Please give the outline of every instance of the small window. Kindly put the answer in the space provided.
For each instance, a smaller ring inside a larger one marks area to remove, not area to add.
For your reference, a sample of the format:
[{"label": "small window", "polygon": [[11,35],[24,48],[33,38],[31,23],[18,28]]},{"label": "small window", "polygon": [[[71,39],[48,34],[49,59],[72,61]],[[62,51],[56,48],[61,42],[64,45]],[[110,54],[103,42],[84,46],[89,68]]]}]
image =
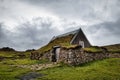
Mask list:
[{"label": "small window", "polygon": [[79,41],[79,45],[83,46],[81,47],[84,48],[84,41]]}]

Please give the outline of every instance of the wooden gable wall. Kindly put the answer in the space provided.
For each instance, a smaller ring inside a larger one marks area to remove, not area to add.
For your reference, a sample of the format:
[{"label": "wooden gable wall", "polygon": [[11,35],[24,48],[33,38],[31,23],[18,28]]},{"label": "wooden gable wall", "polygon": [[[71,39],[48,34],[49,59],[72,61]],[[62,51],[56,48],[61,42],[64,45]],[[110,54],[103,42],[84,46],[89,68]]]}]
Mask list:
[{"label": "wooden gable wall", "polygon": [[79,44],[79,41],[84,41],[84,47],[90,47],[91,45],[83,32],[82,29],[80,29],[77,34],[76,34],[71,42],[71,44]]}]

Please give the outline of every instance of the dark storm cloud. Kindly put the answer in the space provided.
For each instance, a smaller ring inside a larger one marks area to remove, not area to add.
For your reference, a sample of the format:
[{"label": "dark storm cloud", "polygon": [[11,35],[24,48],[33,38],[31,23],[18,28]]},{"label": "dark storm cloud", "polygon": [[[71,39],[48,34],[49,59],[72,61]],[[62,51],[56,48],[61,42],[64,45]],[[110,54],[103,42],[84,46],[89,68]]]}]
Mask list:
[{"label": "dark storm cloud", "polygon": [[38,45],[39,46],[45,44],[47,41],[48,43],[48,41],[51,36],[48,35],[53,34],[52,32],[56,32],[52,29],[49,28],[53,25],[52,24],[51,22],[41,22],[41,19],[43,18],[39,18],[39,19],[36,20],[39,21],[39,24],[35,23],[37,22],[33,20],[32,23],[28,22],[25,23],[21,25],[20,26],[18,29],[19,34],[21,37],[21,39],[26,39],[26,43],[32,43],[30,44],[31,46]]},{"label": "dark storm cloud", "polygon": [[5,24],[1,22],[0,25],[0,47],[4,47],[8,46],[9,47],[13,47],[11,45],[13,44],[9,38],[11,37],[9,36],[11,36],[9,31],[5,29],[7,28],[4,28],[7,26],[3,25]]},{"label": "dark storm cloud", "polygon": [[[102,29],[104,29],[108,31],[105,33],[109,32],[115,36],[115,35],[118,36],[119,35],[120,37],[119,33],[120,35],[120,19],[119,19],[115,22],[106,22],[95,25],[92,26],[88,28],[90,32],[90,33],[94,33]],[[105,32],[100,32],[103,33]]]},{"label": "dark storm cloud", "polygon": [[63,17],[69,19],[79,19],[90,22],[97,21],[110,21],[115,19],[113,18],[117,19],[120,13],[120,0],[91,0],[93,1],[89,0],[24,0],[27,2],[31,4],[32,5],[39,6],[37,7],[42,7],[47,10],[52,12],[60,16],[61,17]]},{"label": "dark storm cloud", "polygon": [[15,43],[19,45],[22,44],[24,45],[20,46],[27,49],[28,48],[39,48],[44,45],[48,43],[52,37],[57,35],[61,33],[63,33],[63,31],[60,31],[58,27],[57,29],[54,24],[55,23],[57,22],[53,21],[52,20],[51,18],[44,18],[40,17],[32,19],[32,21],[28,21],[22,24],[17,27],[16,32],[19,34],[14,34],[18,36],[16,36],[16,40],[14,40],[20,43]]},{"label": "dark storm cloud", "polygon": [[12,31],[6,28],[6,25],[3,25],[3,23],[1,23],[0,28],[0,47],[11,47],[17,50],[22,50],[31,49],[35,48],[35,49],[39,48],[44,45],[48,43],[52,37],[63,33],[65,32],[60,30],[59,29],[59,27],[63,27],[68,30],[69,31],[71,30],[72,32],[72,29],[68,27],[68,25],[72,25],[74,24],[70,24],[66,25],[68,24],[65,25],[63,22],[65,22],[64,20],[61,20],[62,23],[61,24],[63,23],[63,25],[67,26],[66,27],[66,28],[65,27],[63,26],[59,26],[57,29],[57,27],[55,27],[59,25],[56,25],[55,26],[56,21],[53,21],[52,18],[47,18],[37,17],[39,18],[34,18],[30,21],[22,21],[25,23],[22,23],[14,28],[14,30]]},{"label": "dark storm cloud", "polygon": [[[5,31],[4,26],[5,28],[4,23],[0,23],[0,42],[2,42],[5,40],[3,39],[7,37],[6,33],[6,29]],[[2,44],[3,43],[1,43],[1,44]]]},{"label": "dark storm cloud", "polygon": [[[1,25],[0,30],[0,43],[1,41],[0,47],[4,46],[2,45],[6,45],[8,44],[9,46],[14,48],[18,50],[22,50],[36,48],[34,49],[39,48],[44,45],[48,43],[53,36],[59,34],[59,30],[58,29],[50,28],[54,25],[51,24],[55,23],[49,20],[51,19],[46,19],[39,17],[40,18],[36,18],[31,21],[28,21],[24,23],[17,26],[15,30],[15,32],[5,31],[4,28],[3,30]],[[10,44],[6,43],[8,42],[12,44]],[[7,37],[6,35],[7,33]],[[6,39],[7,38],[9,39]],[[9,41],[6,41],[7,40]]]},{"label": "dark storm cloud", "polygon": [[90,38],[92,43],[95,45],[109,45],[111,42],[111,44],[120,43],[120,19],[119,19],[115,22],[106,22],[99,24],[88,27],[87,30],[88,31],[87,34],[88,34]]},{"label": "dark storm cloud", "polygon": [[1,39],[4,35],[3,31],[2,26],[3,23],[0,23],[0,37]]}]

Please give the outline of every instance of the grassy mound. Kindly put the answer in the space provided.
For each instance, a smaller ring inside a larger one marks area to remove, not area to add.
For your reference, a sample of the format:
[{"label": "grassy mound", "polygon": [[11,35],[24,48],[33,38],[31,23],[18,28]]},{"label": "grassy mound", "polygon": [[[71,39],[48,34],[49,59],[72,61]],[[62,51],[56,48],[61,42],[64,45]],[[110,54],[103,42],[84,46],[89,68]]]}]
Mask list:
[{"label": "grassy mound", "polygon": [[120,52],[120,44],[114,44],[115,45],[102,46],[106,48],[107,48],[109,52],[113,53],[118,52]]},{"label": "grassy mound", "polygon": [[92,46],[88,48],[84,48],[84,49],[86,52],[90,52],[94,53],[103,52],[103,50],[106,50],[110,53],[116,53],[116,52],[120,53],[120,44],[116,44],[114,45],[102,46],[103,47],[96,46]]}]

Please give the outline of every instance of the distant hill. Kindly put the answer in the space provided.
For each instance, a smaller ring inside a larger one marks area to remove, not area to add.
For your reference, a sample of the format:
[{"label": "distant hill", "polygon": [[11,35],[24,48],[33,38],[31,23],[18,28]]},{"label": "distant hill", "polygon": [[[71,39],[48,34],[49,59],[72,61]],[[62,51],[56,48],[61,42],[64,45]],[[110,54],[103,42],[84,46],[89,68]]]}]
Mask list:
[{"label": "distant hill", "polygon": [[4,48],[0,48],[0,51],[15,51],[15,49],[7,47],[2,47]]},{"label": "distant hill", "polygon": [[110,50],[116,49],[120,49],[120,44],[115,44],[111,45],[102,46]]},{"label": "distant hill", "polygon": [[34,49],[30,49],[25,51],[16,51],[15,49],[8,47],[2,47],[4,48],[0,48],[0,61],[4,59],[18,59],[29,58],[31,52],[35,50]]},{"label": "distant hill", "polygon": [[113,44],[111,45],[101,46],[107,48],[108,51],[115,52],[120,52],[120,44]]},{"label": "distant hill", "polygon": [[31,52],[36,50],[34,49],[29,49],[24,52]]}]

